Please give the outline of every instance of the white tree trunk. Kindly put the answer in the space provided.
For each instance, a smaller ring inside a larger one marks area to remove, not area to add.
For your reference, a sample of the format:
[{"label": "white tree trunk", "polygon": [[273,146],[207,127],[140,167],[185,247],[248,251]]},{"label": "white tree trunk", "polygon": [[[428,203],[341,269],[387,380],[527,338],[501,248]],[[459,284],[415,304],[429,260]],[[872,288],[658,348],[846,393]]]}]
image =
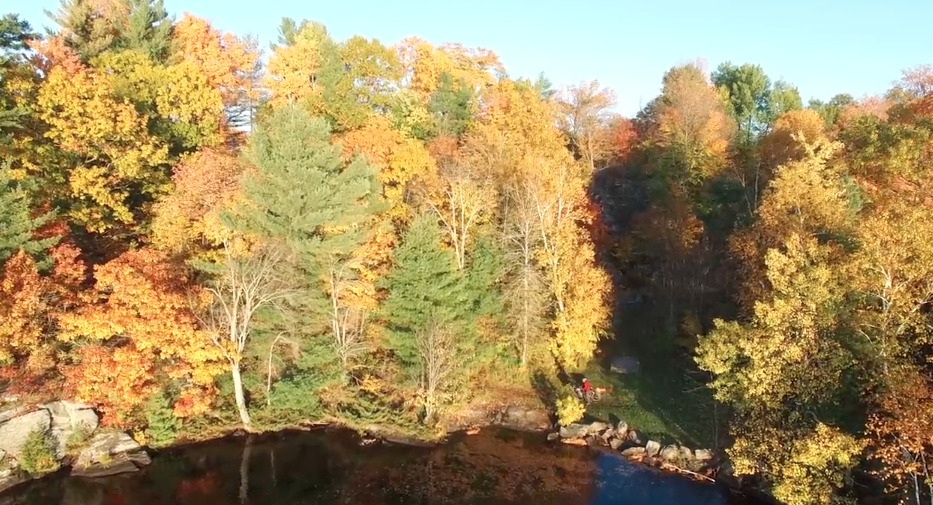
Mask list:
[{"label": "white tree trunk", "polygon": [[234,384],[234,390],[237,408],[244,428],[248,431],[251,429],[250,423],[250,419],[246,404],[244,390],[240,370],[240,364],[237,362],[231,364],[231,373]]}]

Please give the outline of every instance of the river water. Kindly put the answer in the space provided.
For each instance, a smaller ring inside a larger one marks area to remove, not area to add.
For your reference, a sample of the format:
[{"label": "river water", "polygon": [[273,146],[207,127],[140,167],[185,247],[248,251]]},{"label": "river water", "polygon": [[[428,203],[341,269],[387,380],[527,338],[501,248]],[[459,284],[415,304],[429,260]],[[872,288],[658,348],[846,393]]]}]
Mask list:
[{"label": "river water", "polygon": [[455,434],[447,444],[429,448],[380,443],[362,446],[354,433],[324,429],[318,431],[283,433],[246,442],[244,437],[176,448],[155,455],[151,466],[138,473],[93,480],[54,476],[15,489],[0,498],[1,505],[415,505],[466,504],[605,505],[727,505],[752,503],[731,496],[725,489],[629,463],[611,452],[544,442],[544,435],[489,428],[474,436]]}]

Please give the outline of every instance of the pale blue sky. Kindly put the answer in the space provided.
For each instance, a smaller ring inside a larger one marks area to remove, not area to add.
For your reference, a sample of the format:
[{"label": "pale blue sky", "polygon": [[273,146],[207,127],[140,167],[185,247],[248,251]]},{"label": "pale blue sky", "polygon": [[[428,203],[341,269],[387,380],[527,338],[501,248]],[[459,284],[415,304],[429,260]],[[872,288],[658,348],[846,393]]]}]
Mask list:
[{"label": "pale blue sky", "polygon": [[[798,86],[805,101],[812,97],[826,99],[841,91],[857,96],[884,92],[903,70],[933,61],[933,3],[921,0],[784,0],[780,1],[692,0],[575,0],[335,0],[319,1],[281,0],[165,0],[172,13],[190,12],[207,19],[223,30],[257,35],[265,49],[276,36],[281,17],[322,21],[335,38],[342,40],[355,34],[376,38],[388,45],[413,34],[434,43],[453,42],[495,50],[513,77],[535,77],[541,70],[559,87],[594,78],[617,93],[620,112],[630,116],[659,92],[661,75],[671,66],[703,57],[711,68],[725,61],[759,63],[773,79],[782,78]],[[18,12],[38,28],[50,24],[42,9],[57,9],[59,0],[0,0],[0,12]]]}]

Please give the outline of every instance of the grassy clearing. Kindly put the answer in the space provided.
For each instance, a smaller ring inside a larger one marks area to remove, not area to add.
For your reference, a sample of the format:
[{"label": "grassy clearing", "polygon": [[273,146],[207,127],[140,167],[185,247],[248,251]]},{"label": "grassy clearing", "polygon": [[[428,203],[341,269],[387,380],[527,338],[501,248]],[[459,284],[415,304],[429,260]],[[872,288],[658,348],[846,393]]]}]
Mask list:
[{"label": "grassy clearing", "polygon": [[589,418],[612,421],[623,420],[649,437],[664,442],[677,442],[696,447],[712,447],[722,443],[724,432],[721,426],[722,408],[717,411],[710,391],[692,375],[684,372],[691,368],[673,359],[660,360],[642,359],[640,370],[637,374],[625,375],[609,372],[608,363],[593,362],[586,373],[593,386],[607,386],[612,388],[612,394],[589,406],[587,414]]}]

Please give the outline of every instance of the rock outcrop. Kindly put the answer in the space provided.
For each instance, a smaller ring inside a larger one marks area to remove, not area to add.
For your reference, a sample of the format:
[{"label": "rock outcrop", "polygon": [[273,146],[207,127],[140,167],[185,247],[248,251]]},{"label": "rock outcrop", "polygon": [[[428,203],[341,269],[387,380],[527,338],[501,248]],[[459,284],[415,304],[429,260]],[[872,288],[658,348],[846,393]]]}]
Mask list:
[{"label": "rock outcrop", "polygon": [[99,420],[91,405],[62,401],[57,401],[42,406],[49,412],[51,419],[50,430],[56,445],[56,453],[59,459],[65,458],[69,440],[79,440],[85,438],[95,431],[99,425]]},{"label": "rock outcrop", "polygon": [[87,477],[96,477],[134,471],[150,463],[149,456],[135,440],[125,433],[114,431],[99,431],[99,418],[91,405],[66,401],[56,401],[33,407],[24,405],[6,406],[0,410],[0,491],[41,476],[28,474],[23,468],[21,461],[30,456],[23,451],[31,434],[38,432],[47,438],[50,458],[58,460],[60,466],[72,465],[72,475]]},{"label": "rock outcrop", "polygon": [[15,458],[19,458],[27,439],[32,432],[37,431],[48,432],[51,424],[51,417],[49,411],[45,409],[41,409],[24,414],[11,418],[0,425],[0,448],[5,454]]},{"label": "rock outcrop", "polygon": [[151,461],[149,456],[137,442],[124,432],[103,432],[95,434],[72,465],[71,475],[91,478],[138,471],[140,467],[148,465]]}]

